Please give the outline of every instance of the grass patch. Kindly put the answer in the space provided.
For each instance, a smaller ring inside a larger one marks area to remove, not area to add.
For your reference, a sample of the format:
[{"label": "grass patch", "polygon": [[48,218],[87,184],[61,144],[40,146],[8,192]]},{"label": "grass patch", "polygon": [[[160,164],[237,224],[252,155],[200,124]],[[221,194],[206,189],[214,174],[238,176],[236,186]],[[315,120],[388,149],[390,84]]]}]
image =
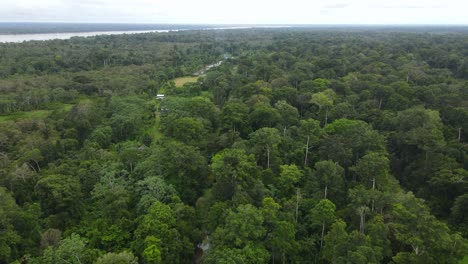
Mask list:
[{"label": "grass patch", "polygon": [[459,264],[468,264],[468,256],[465,256],[464,259],[459,262]]},{"label": "grass patch", "polygon": [[184,76],[186,77],[181,77],[174,79],[175,85],[177,87],[182,87],[184,84],[193,82],[197,82],[197,81],[199,77],[195,76]]},{"label": "grass patch", "polygon": [[[163,136],[162,132],[160,130],[160,114],[159,110],[156,110],[154,113],[155,116],[153,122],[151,126],[147,127],[148,128],[144,131],[152,137],[153,141],[156,141],[162,138]],[[154,108],[154,109],[158,109],[160,108],[161,100],[153,100]]]},{"label": "grass patch", "polygon": [[160,118],[159,113],[158,113],[155,119],[155,123],[153,127],[152,126],[153,135],[153,139],[156,141],[162,138],[163,136],[162,132],[160,130]]},{"label": "grass patch", "polygon": [[17,121],[35,119],[44,119],[48,117],[54,110],[59,110],[68,111],[75,105],[73,104],[55,103],[51,103],[44,106],[47,109],[28,111],[21,111],[12,113],[5,115],[0,115],[0,123],[10,121]]},{"label": "grass patch", "polygon": [[33,110],[35,111],[21,112],[17,112],[7,115],[0,116],[0,122],[13,121],[23,120],[36,119],[43,119],[47,117],[51,112],[51,110]]},{"label": "grass patch", "polygon": [[145,134],[150,135],[154,143],[155,140],[156,141],[160,140],[164,136],[162,132],[160,130],[160,117],[158,112],[156,112],[155,115],[154,120],[152,120],[151,124],[148,124],[144,131]]}]

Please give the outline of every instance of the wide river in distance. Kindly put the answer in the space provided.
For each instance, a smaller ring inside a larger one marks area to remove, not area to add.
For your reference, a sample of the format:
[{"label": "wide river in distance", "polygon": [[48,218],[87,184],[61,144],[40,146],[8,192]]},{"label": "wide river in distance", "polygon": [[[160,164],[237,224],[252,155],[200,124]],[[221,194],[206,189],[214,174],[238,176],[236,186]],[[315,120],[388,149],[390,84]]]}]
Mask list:
[{"label": "wide river in distance", "polygon": [[[172,29],[170,30],[145,30],[123,31],[107,31],[85,32],[59,33],[49,33],[27,34],[0,34],[0,43],[20,43],[26,41],[43,41],[57,39],[69,39],[73,37],[90,37],[100,35],[107,35],[130,34],[147,33],[151,33],[158,32],[156,33],[174,32],[186,30],[187,29]],[[233,29],[238,29],[253,28],[251,27],[222,27],[218,28],[205,28],[200,30],[210,30]]]},{"label": "wide river in distance", "polygon": [[69,39],[73,37],[90,37],[100,35],[107,35],[128,34],[149,33],[153,32],[157,32],[161,33],[163,32],[178,31],[180,30],[140,30],[142,31],[136,30],[138,31],[110,31],[88,32],[84,32],[62,33],[50,33],[28,34],[18,34],[0,35],[0,43],[12,42],[16,43],[20,43],[26,41],[33,41],[31,40],[41,41],[57,39]]}]

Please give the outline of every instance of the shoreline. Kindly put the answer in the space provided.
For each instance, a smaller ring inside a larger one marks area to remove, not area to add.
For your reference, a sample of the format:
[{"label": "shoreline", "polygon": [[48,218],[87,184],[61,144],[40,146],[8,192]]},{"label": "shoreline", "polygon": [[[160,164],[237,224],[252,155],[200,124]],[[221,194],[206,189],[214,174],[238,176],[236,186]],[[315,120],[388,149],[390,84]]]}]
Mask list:
[{"label": "shoreline", "polygon": [[261,28],[285,28],[288,26],[234,26],[232,27],[221,27],[193,29],[186,28],[174,29],[166,29],[144,30],[135,30],[113,31],[100,31],[78,32],[43,33],[21,34],[0,34],[0,44],[17,43],[21,43],[29,41],[40,41],[57,40],[55,39],[63,40],[70,39],[74,37],[92,37],[102,35],[115,35],[132,34],[155,33],[160,33],[177,32],[191,30],[223,30],[238,29]]},{"label": "shoreline", "polygon": [[155,33],[159,33],[176,32],[186,30],[184,29],[165,29],[163,30],[144,30],[122,31],[102,31],[80,32],[74,32],[52,33],[45,33],[23,34],[16,34],[0,35],[0,43],[20,43],[30,41],[40,41],[57,40],[55,39],[63,40],[70,39],[74,37],[92,37],[100,35],[115,35],[132,34]]}]

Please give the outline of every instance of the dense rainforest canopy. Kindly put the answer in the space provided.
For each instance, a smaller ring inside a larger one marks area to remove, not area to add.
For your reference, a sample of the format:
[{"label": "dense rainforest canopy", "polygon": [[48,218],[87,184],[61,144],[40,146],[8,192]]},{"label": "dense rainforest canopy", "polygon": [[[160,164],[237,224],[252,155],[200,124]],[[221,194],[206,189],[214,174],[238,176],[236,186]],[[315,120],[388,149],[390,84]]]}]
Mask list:
[{"label": "dense rainforest canopy", "polygon": [[[364,263],[459,263],[468,253],[468,33],[404,31],[299,29],[292,28],[196,31],[105,36],[13,44],[0,44],[0,263]],[[186,77],[220,60],[220,65],[195,78]],[[156,94],[164,94],[164,99],[156,99]]]}]

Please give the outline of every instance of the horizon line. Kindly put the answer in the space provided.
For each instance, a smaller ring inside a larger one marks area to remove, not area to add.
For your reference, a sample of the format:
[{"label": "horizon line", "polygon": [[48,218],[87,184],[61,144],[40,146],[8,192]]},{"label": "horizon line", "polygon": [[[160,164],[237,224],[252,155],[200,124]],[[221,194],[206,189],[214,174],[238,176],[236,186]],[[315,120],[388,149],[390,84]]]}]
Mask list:
[{"label": "horizon line", "polygon": [[0,21],[0,24],[8,24],[21,23],[44,24],[92,24],[115,25],[194,25],[192,26],[201,25],[205,26],[214,25],[227,25],[264,26],[330,26],[468,26],[468,24],[450,23],[445,24],[439,23],[438,24],[434,23],[383,23],[179,23],[157,22],[85,22],[55,21]]}]

